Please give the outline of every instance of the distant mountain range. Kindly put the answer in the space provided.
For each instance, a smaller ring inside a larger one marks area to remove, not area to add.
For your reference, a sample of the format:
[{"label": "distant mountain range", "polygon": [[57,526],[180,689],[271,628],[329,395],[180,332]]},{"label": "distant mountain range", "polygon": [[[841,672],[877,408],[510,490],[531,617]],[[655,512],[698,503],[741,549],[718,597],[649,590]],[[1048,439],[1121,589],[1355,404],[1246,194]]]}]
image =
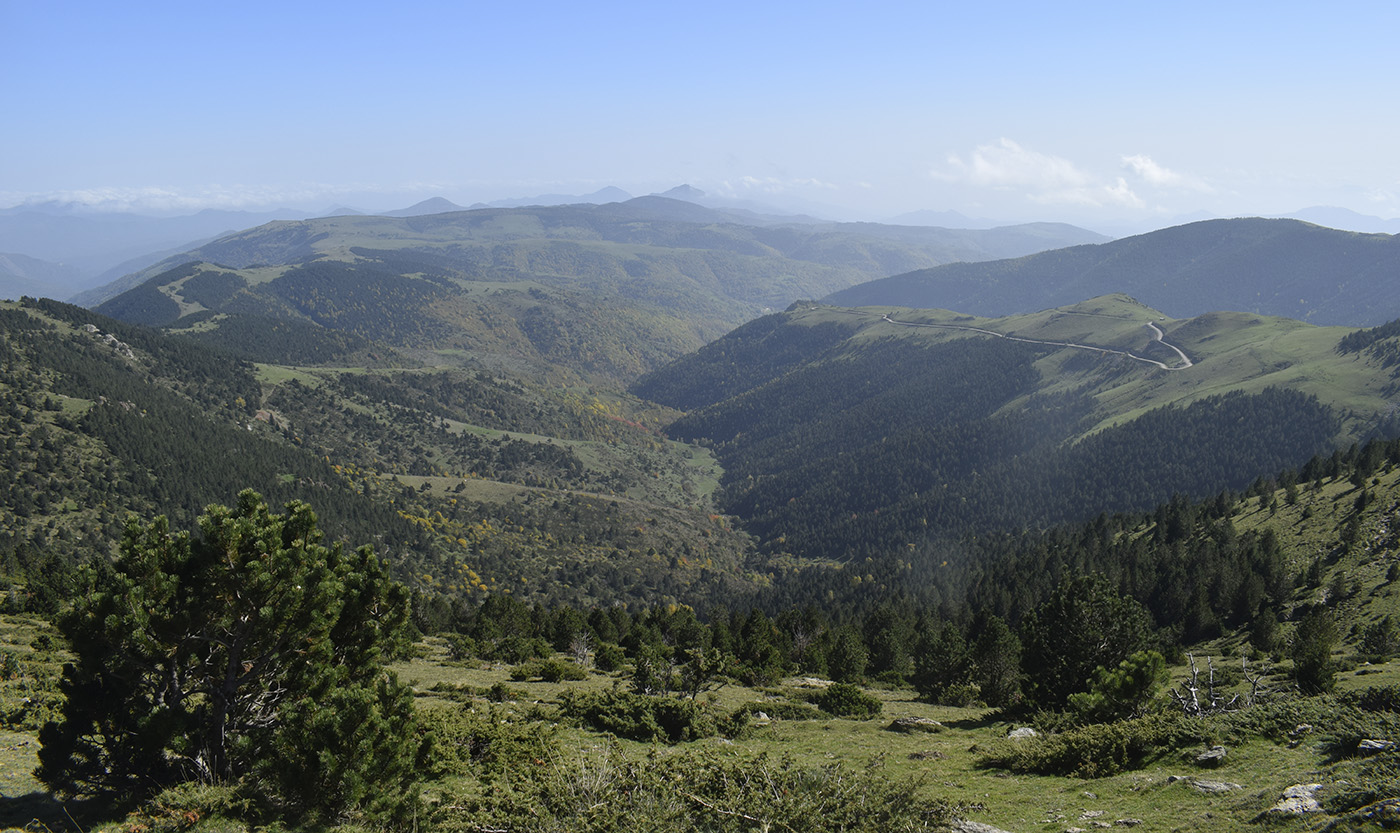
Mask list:
[{"label": "distant mountain range", "polygon": [[73,293],[81,283],[81,276],[77,271],[59,264],[33,258],[22,254],[0,253],[0,298],[17,298],[23,296],[66,296]]},{"label": "distant mountain range", "polygon": [[[373,211],[344,205],[322,211],[286,207],[262,211],[205,210],[187,216],[149,216],[132,212],[109,211],[71,202],[28,203],[0,210],[0,250],[49,264],[45,267],[0,270],[0,298],[34,294],[92,304],[95,296],[85,293],[213,239],[271,221],[340,216],[412,217],[466,210],[612,203],[632,200],[632,194],[611,185],[587,194],[553,193],[478,202],[465,207],[439,196],[403,208]],[[760,202],[717,195],[683,184],[657,195],[702,206],[724,213],[728,221],[752,225],[834,224],[816,215],[841,216],[841,208],[829,206],[801,214]],[[1337,207],[1315,206],[1282,216],[1328,227],[1370,233],[1400,233],[1400,219],[1384,219]],[[1028,225],[946,211],[923,210],[898,215],[880,224],[979,230]],[[1111,228],[1110,237],[1137,234],[1141,229]],[[1178,218],[1173,225],[1208,219],[1205,215]]]},{"label": "distant mountain range", "polygon": [[[63,279],[29,278],[22,274],[0,273],[0,298],[27,295],[72,299],[88,305],[105,296],[85,293],[219,237],[273,221],[342,216],[413,217],[469,210],[442,197],[435,197],[401,209],[368,211],[342,205],[319,213],[295,207],[259,212],[208,210],[185,216],[149,216],[135,213],[99,210],[78,203],[31,203],[0,210],[0,250],[50,264],[45,269],[29,266],[25,274],[63,275]],[[725,212],[724,221],[755,225],[772,225],[828,222],[813,217],[788,215],[772,207],[753,202],[712,197],[686,184],[667,191],[663,196]],[[583,195],[547,194],[472,204],[469,209],[506,208],[616,203],[633,199],[626,191],[611,186]]]},{"label": "distant mountain range", "polygon": [[472,210],[402,217],[350,216],[273,223],[228,236],[170,258],[79,299],[116,318],[160,327],[198,323],[204,331],[230,325],[230,314],[246,329],[248,316],[306,324],[410,349],[455,349],[492,360],[567,367],[584,374],[627,380],[693,349],[757,315],[876,277],[940,263],[1005,257],[1102,238],[1075,227],[1044,224],[979,231],[858,224],[748,224],[726,212],[658,195],[618,203]]},{"label": "distant mountain range", "polygon": [[1226,310],[1287,317],[1316,324],[1368,326],[1400,318],[1400,236],[1340,231],[1294,220],[1252,218],[1198,222],[1096,245],[1078,246],[1000,261],[950,264],[880,279],[831,294],[826,301],[843,306],[890,306],[949,309],[980,315],[999,316],[1045,309],[1112,292],[1124,293],[1173,316],[1192,316],[1211,311]]}]

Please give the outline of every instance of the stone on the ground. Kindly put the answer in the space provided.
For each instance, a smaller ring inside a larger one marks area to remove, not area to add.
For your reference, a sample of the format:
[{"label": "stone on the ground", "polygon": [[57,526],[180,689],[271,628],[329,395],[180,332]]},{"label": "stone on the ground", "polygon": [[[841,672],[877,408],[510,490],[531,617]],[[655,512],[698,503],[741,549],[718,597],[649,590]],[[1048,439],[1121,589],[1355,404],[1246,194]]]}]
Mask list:
[{"label": "stone on the ground", "polygon": [[1223,746],[1217,745],[1196,756],[1195,760],[1199,765],[1207,767],[1217,767],[1223,762],[1227,754],[1227,749]]},{"label": "stone on the ground", "polygon": [[1284,790],[1282,798],[1278,802],[1263,813],[1260,817],[1295,816],[1323,812],[1322,808],[1313,795],[1321,788],[1322,784],[1299,784],[1291,786]]},{"label": "stone on the ground", "polygon": [[1235,790],[1243,789],[1243,786],[1238,783],[1191,778],[1180,776],[1168,776],[1168,784],[1183,781],[1189,786],[1203,793],[1210,794],[1229,792]]},{"label": "stone on the ground", "polygon": [[968,820],[959,819],[952,821],[949,825],[949,830],[955,833],[1006,833],[1008,832],[988,824]]},{"label": "stone on the ground", "polygon": [[921,732],[930,733],[942,731],[943,726],[940,722],[925,717],[904,716],[895,719],[887,728],[892,731],[908,733]]}]

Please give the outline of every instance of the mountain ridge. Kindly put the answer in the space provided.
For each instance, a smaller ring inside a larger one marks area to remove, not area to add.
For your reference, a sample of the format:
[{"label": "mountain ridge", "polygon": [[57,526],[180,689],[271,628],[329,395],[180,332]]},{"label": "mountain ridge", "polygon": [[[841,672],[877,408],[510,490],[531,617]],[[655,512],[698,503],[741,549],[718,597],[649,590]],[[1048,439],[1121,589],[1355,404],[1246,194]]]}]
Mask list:
[{"label": "mountain ridge", "polygon": [[1295,220],[1252,218],[1193,223],[1096,245],[1078,246],[981,264],[951,264],[877,280],[826,296],[828,303],[849,306],[882,305],[955,309],[982,315],[1006,315],[1044,309],[1111,292],[1123,292],[1178,318],[1219,309],[1282,316],[1317,324],[1371,326],[1400,316],[1400,298],[1388,289],[1400,267],[1400,237],[1339,231]]},{"label": "mountain ridge", "polygon": [[[687,202],[652,196],[611,204],[469,210],[404,217],[351,216],[275,222],[227,236],[163,261],[119,282],[126,289],[96,306],[106,315],[155,326],[170,326],[189,314],[204,316],[185,323],[218,329],[225,314],[310,322],[403,349],[464,351],[502,361],[565,366],[579,372],[627,380],[697,347],[765,311],[913,265],[1035,250],[1090,234],[1070,227],[1033,226],[984,232],[855,225],[753,225],[736,222],[726,213]],[[211,294],[201,291],[215,283],[225,288]]]}]

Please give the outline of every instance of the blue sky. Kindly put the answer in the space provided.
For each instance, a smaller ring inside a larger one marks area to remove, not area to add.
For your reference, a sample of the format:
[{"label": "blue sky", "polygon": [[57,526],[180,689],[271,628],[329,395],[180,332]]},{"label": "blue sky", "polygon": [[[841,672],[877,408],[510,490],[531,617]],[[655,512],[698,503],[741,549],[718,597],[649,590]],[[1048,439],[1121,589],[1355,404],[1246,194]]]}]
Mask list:
[{"label": "blue sky", "polygon": [[1385,3],[933,3],[435,3],[128,3],[0,0],[5,49],[0,61],[0,207],[53,197],[144,210],[271,206],[393,208],[438,194],[459,203],[546,193],[583,194],[611,184],[640,195],[687,182],[709,193],[876,220],[921,208],[1009,220],[1060,220],[1093,226],[1166,222],[1198,211],[1220,216],[1287,213],[1310,205],[1333,205],[1384,217],[1400,217],[1399,4]]}]

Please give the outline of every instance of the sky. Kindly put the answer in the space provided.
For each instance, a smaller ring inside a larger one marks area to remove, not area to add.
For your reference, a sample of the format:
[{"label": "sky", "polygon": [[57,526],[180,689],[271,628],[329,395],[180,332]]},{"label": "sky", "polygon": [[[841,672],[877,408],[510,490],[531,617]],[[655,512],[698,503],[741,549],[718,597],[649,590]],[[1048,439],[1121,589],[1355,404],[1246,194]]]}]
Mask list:
[{"label": "sky", "polygon": [[1386,218],[1400,217],[1400,3],[1294,2],[1063,3],[580,2],[294,2],[188,3],[0,0],[0,208],[53,199],[144,212],[281,207],[391,209],[439,195],[459,204],[542,194],[585,194],[612,185],[639,196],[687,183],[715,197],[749,200],[838,219],[885,219],[924,209],[1016,222],[1048,219],[1087,226],[1168,225],[1181,217],[1271,215],[1323,204]]}]

